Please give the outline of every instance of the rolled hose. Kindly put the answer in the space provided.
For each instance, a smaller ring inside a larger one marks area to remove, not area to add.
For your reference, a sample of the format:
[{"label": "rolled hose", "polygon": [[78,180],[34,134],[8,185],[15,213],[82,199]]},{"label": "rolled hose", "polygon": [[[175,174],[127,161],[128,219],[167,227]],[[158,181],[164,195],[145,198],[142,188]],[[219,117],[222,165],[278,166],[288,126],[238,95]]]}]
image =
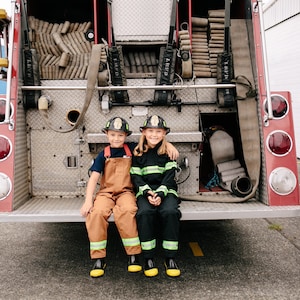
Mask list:
[{"label": "rolled hose", "polygon": [[249,177],[245,176],[240,176],[242,177],[238,177],[232,180],[231,185],[231,189],[233,194],[239,197],[243,197],[246,196],[250,194],[253,188],[252,182],[251,181]]},{"label": "rolled hose", "polygon": [[69,122],[72,128],[66,129],[58,129],[53,126],[50,122],[48,118],[48,107],[46,104],[45,99],[41,98],[38,104],[40,113],[46,123],[48,127],[57,132],[64,133],[70,132],[76,129],[81,123],[90,104],[96,85],[100,59],[102,46],[101,44],[96,44],[92,46],[92,51],[88,69],[87,78],[87,82],[86,93],[83,107],[81,113],[77,110],[77,117],[75,122]]}]

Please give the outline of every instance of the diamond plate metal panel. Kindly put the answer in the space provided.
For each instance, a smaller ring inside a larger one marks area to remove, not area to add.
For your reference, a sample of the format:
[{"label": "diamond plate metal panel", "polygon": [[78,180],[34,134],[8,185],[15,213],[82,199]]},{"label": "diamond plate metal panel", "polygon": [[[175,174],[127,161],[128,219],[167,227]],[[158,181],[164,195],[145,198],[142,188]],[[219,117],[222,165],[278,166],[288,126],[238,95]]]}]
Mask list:
[{"label": "diamond plate metal panel", "polygon": [[[63,134],[47,130],[32,130],[30,134],[31,136],[31,143],[30,147],[32,160],[31,161],[32,183],[32,192],[34,196],[39,195],[37,196],[74,195],[80,195],[80,189],[76,186],[81,177],[81,170],[80,151],[79,146],[74,144],[74,141],[78,138],[78,134],[76,131],[71,133]],[[66,160],[67,156],[74,156],[77,160],[77,168],[66,168]]]},{"label": "diamond plate metal panel", "polygon": [[[106,121],[114,116],[121,116],[128,121],[136,142],[140,133],[139,128],[149,115],[158,114],[164,118],[171,129],[170,140],[180,150],[180,161],[183,157],[187,157],[190,163],[190,167],[181,171],[179,182],[183,181],[180,185],[180,194],[187,194],[198,189],[199,179],[199,153],[191,146],[202,138],[199,129],[199,113],[233,111],[226,109],[219,109],[214,105],[209,104],[193,105],[182,105],[180,110],[175,106],[139,106],[139,103],[153,99],[154,91],[149,89],[140,90],[129,90],[130,101],[128,106],[113,106],[106,114],[102,109],[98,91],[95,91],[83,122],[76,130],[69,133],[58,133],[50,130],[37,110],[28,110],[27,115],[27,122],[30,134],[32,165],[32,191],[34,195],[51,196],[69,195],[70,194],[79,195],[84,193],[85,185],[88,180],[88,170],[96,154],[89,151],[89,143],[106,143],[106,139],[99,141],[92,141],[91,137],[100,133]],[[52,104],[48,111],[48,117],[52,127],[59,129],[68,129],[72,127],[66,117],[69,110],[77,110],[81,112],[84,105],[85,92],[86,80],[44,80],[41,85],[61,88],[66,87],[74,87],[74,89],[65,89],[56,90],[46,89],[41,92],[51,100]],[[196,95],[199,101],[215,101],[215,89],[198,89],[196,94],[194,89],[177,90],[177,96],[181,98],[182,102],[197,102]],[[128,79],[128,86],[155,86],[155,79],[140,79]],[[78,161],[78,168],[66,168],[64,161],[67,156],[75,156]],[[214,84],[216,79],[197,79],[195,84]]]},{"label": "diamond plate metal panel", "polygon": [[[199,187],[199,171],[200,155],[198,150],[190,143],[185,144],[177,144],[175,145],[178,150],[180,155],[177,161],[179,166],[181,170],[178,175],[177,181],[178,185],[178,190],[179,196],[184,195],[197,194]],[[186,157],[188,161],[188,167],[182,166],[180,167],[181,163]]]},{"label": "diamond plate metal panel", "polygon": [[[169,30],[171,14],[172,0],[166,0],[163,1],[159,0],[114,0],[112,3],[112,16],[115,38],[118,41],[167,41]],[[152,19],[155,14],[155,21]]]}]

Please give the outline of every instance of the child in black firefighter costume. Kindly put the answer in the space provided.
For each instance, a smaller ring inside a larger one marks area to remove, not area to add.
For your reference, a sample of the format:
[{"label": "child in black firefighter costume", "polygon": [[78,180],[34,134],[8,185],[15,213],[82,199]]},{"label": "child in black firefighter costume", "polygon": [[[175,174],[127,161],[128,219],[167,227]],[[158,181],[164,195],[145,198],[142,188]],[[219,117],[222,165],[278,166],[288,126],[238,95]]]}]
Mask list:
[{"label": "child in black firefighter costume", "polygon": [[138,206],[137,219],[138,229],[143,253],[145,260],[144,274],[148,277],[152,277],[158,275],[158,270],[155,266],[154,259],[156,246],[157,242],[156,238],[156,229],[161,227],[162,239],[162,245],[165,257],[165,268],[167,276],[176,277],[180,275],[180,271],[175,261],[175,258],[178,251],[178,246],[179,232],[181,213],[179,209],[179,201],[177,193],[177,185],[175,181],[175,173],[177,166],[176,162],[170,159],[167,154],[165,137],[170,131],[165,122],[160,116],[154,115],[146,120],[141,128],[142,135],[138,144],[134,151],[132,166],[130,170],[132,181],[136,189],[137,202]]},{"label": "child in black firefighter costume", "polygon": [[[86,226],[90,242],[90,255],[94,263],[93,268],[90,272],[90,277],[99,277],[104,275],[106,264],[105,260],[106,254],[108,219],[113,212],[114,219],[122,240],[128,259],[128,272],[138,272],[142,270],[138,257],[141,252],[141,248],[136,223],[136,215],[137,209],[136,200],[130,176],[130,172],[132,152],[137,143],[125,143],[126,137],[130,135],[129,125],[123,118],[115,117],[108,121],[102,131],[106,133],[109,144],[104,150],[99,153],[90,169],[91,173],[86,190],[86,196],[85,201],[80,211],[82,216],[86,216]],[[178,158],[178,151],[168,142],[171,157]],[[95,198],[93,196],[102,173],[100,187]]]}]

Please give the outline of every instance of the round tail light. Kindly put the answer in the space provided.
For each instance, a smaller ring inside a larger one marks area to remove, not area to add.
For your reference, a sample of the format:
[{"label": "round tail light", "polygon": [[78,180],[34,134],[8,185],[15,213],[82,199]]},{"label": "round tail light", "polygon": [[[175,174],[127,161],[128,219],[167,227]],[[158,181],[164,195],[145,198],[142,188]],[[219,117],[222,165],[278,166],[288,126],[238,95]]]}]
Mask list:
[{"label": "round tail light", "polygon": [[[279,119],[279,118],[283,118],[288,112],[289,107],[288,104],[287,100],[282,96],[280,95],[271,95],[271,101],[272,107],[273,117]],[[268,112],[268,108],[267,101],[265,101],[265,111]]]},{"label": "round tail light", "polygon": [[293,145],[291,137],[290,137],[286,132],[282,131],[277,130],[279,131],[274,131],[269,134],[267,138],[267,146],[270,152],[277,156],[284,156],[288,154],[291,150]]},{"label": "round tail light", "polygon": [[11,181],[7,175],[3,173],[0,173],[0,201],[5,199],[9,194],[11,190],[12,186]]},{"label": "round tail light", "polygon": [[297,184],[297,180],[295,174],[289,169],[284,167],[280,167],[275,169],[271,172],[269,179],[269,184],[272,190],[276,193],[280,195],[287,195],[294,191],[294,188],[295,190]]},{"label": "round tail light", "polygon": [[11,143],[9,139],[3,136],[0,136],[0,161],[5,159],[10,155],[12,147]]}]

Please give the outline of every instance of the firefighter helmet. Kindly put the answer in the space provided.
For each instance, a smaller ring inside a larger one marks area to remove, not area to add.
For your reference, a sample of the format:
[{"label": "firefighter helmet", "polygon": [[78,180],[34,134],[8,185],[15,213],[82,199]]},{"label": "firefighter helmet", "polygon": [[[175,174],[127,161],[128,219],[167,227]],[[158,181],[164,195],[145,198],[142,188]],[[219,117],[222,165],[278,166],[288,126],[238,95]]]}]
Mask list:
[{"label": "firefighter helmet", "polygon": [[166,126],[166,121],[161,117],[157,115],[153,115],[149,117],[145,120],[145,121],[142,127],[140,127],[140,131],[147,128],[158,128],[165,129],[167,134],[170,132],[170,128]]},{"label": "firefighter helmet", "polygon": [[128,137],[131,133],[133,132],[129,130],[129,126],[128,122],[124,119],[120,117],[115,117],[113,118],[112,118],[108,121],[107,122],[105,126],[102,130],[105,134],[108,130],[117,131],[121,131],[126,133]]}]

